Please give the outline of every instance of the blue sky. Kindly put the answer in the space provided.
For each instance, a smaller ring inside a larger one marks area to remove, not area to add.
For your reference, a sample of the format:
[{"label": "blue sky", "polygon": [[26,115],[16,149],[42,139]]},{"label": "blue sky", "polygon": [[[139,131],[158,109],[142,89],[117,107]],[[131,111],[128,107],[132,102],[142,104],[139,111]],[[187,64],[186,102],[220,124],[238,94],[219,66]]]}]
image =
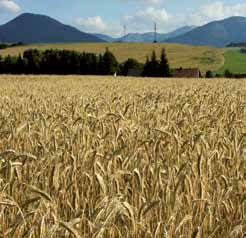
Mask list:
[{"label": "blue sky", "polygon": [[4,23],[18,15],[25,12],[38,13],[48,15],[55,18],[64,23],[72,25],[86,32],[93,32],[104,33],[112,35],[121,35],[123,32],[123,25],[125,24],[127,28],[127,32],[145,32],[152,31],[154,22],[156,22],[158,27],[158,32],[167,32],[185,25],[201,25],[213,20],[217,20],[232,16],[246,16],[246,0],[221,0],[217,1],[205,0],[191,0],[183,4],[184,1],[178,0],[88,0],[12,0],[0,0],[0,23]]}]

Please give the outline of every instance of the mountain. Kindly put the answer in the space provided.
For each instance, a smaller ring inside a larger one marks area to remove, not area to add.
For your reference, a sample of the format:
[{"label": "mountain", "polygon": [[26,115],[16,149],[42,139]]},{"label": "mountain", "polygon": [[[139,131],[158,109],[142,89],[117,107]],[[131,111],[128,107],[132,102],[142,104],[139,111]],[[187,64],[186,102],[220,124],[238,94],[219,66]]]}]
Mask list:
[{"label": "mountain", "polygon": [[109,42],[114,42],[116,39],[112,37],[105,34],[93,33],[94,36],[104,41]]},{"label": "mountain", "polygon": [[[114,38],[106,35],[100,34],[94,34],[94,36],[98,37],[106,41],[111,42],[153,42],[154,38],[154,32],[148,32],[146,33],[130,33],[122,37],[118,38]],[[171,37],[175,37],[186,33],[190,31],[196,27],[192,26],[185,26],[169,33],[165,33],[161,34],[162,33],[157,33],[157,41],[160,42]]]},{"label": "mountain", "polygon": [[[147,33],[130,33],[119,39],[119,41],[124,42],[153,42],[154,38],[154,34],[153,32],[149,32]],[[159,34],[157,34],[157,38],[158,42],[162,37],[162,34],[157,33]]]},{"label": "mountain", "polygon": [[25,13],[5,24],[0,26],[0,42],[13,42],[36,43],[44,43],[81,42],[103,42],[103,40],[95,36],[80,31],[75,28],[68,25],[65,25],[54,19],[44,15],[34,14],[29,13]]},{"label": "mountain", "polygon": [[173,37],[175,37],[183,35],[195,29],[197,27],[195,26],[183,26],[185,27],[181,27],[171,32],[166,34],[166,39]]},{"label": "mountain", "polygon": [[211,22],[205,25],[198,27],[187,33],[183,35],[171,38],[170,38],[164,42],[182,43],[184,44],[201,45],[207,45],[217,47],[224,47],[232,42],[234,43],[245,42],[246,40],[246,17],[231,17],[226,19],[218,21]]}]

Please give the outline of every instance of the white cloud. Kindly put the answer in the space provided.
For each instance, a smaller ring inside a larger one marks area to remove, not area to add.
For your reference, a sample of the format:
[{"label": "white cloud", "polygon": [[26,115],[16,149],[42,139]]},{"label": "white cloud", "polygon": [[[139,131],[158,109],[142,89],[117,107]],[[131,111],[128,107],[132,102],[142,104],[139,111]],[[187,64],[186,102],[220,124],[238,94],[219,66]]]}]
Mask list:
[{"label": "white cloud", "polygon": [[20,11],[21,11],[21,9],[19,5],[13,1],[9,0],[0,0],[0,11],[8,12],[17,13]]},{"label": "white cloud", "polygon": [[141,3],[151,5],[156,4],[160,4],[165,2],[165,0],[121,0],[121,2],[131,2],[135,3],[133,2],[137,3]]},{"label": "white cloud", "polygon": [[148,4],[153,4],[162,3],[162,1],[160,0],[138,0]]},{"label": "white cloud", "polygon": [[154,21],[156,21],[165,22],[169,20],[169,16],[165,9],[156,9],[152,7],[150,7],[144,10],[138,11],[133,15],[124,16],[126,20],[131,20],[139,22]]},{"label": "white cloud", "polygon": [[[211,21],[218,20],[233,16],[246,16],[246,3],[241,3],[230,5],[226,4],[221,1],[217,1],[210,4],[203,5],[197,9],[191,10],[188,12],[182,13],[171,13],[167,11],[164,7],[156,6],[146,7],[141,10],[127,14],[123,16],[119,19],[117,23],[109,22],[105,22],[100,16],[85,18],[78,18],[76,22],[80,26],[81,30],[89,32],[93,32],[104,33],[116,36],[119,36],[123,34],[123,25],[125,24],[127,28],[127,33],[140,32],[148,32],[153,31],[154,23],[155,21],[157,23],[157,27],[159,32],[168,32],[180,27],[187,25],[195,25],[197,26],[205,24]],[[122,0],[121,1],[129,2],[162,3],[166,2],[170,0]]]},{"label": "white cloud", "polygon": [[78,18],[77,17],[76,22],[83,30],[91,32],[102,32],[106,30],[107,29],[107,25],[100,16],[94,16],[96,17],[82,18]]},{"label": "white cloud", "polygon": [[228,17],[235,16],[246,16],[246,4],[238,3],[239,4],[227,5],[220,1],[218,1],[204,6],[201,9],[201,14],[203,18],[210,20],[220,20]]},{"label": "white cloud", "polygon": [[94,16],[92,17],[84,18],[78,17],[76,20],[76,24],[80,29],[80,30],[91,33],[101,33],[108,34],[114,36],[119,36],[121,33],[121,27],[120,23],[108,23],[101,18],[103,17],[98,16]]},{"label": "white cloud", "polygon": [[246,16],[246,5],[245,3],[241,3],[230,5],[228,5],[220,1],[218,1],[210,4],[204,5],[199,8],[196,12],[190,12],[190,14],[186,14],[178,15],[176,16],[177,22],[177,23],[184,22],[185,24],[196,25],[202,25],[212,21],[225,19],[226,18],[234,16]]},{"label": "white cloud", "polygon": [[152,8],[154,7],[150,7],[143,10],[137,11],[137,12],[131,15],[127,15],[123,17],[123,22],[125,22],[130,29],[130,30],[135,31],[141,32],[142,31],[153,31],[153,27],[154,21],[158,25],[166,25],[171,20],[172,16],[167,13],[167,12],[164,8],[160,9]]}]

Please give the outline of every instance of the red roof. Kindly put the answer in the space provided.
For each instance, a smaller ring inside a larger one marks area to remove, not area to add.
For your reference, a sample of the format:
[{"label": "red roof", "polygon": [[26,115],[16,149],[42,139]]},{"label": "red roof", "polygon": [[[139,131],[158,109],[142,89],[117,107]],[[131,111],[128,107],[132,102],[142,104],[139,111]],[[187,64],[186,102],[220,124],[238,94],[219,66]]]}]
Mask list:
[{"label": "red roof", "polygon": [[199,68],[180,68],[178,69],[174,69],[173,72],[173,77],[176,78],[199,78],[200,76],[200,72]]}]

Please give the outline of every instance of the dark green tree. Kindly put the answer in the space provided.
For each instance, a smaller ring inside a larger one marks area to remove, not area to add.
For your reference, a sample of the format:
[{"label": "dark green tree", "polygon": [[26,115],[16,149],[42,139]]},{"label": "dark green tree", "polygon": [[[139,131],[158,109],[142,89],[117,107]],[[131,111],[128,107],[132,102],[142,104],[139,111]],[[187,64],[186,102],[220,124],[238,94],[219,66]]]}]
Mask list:
[{"label": "dark green tree", "polygon": [[220,78],[224,76],[223,75],[216,73],[215,76],[216,78]]},{"label": "dark green tree", "polygon": [[152,77],[160,77],[160,64],[158,60],[157,59],[155,51],[153,50],[151,57],[151,59],[150,61],[148,57],[146,58],[146,62],[144,67],[143,76]]},{"label": "dark green tree", "polygon": [[97,74],[98,68],[98,59],[96,55],[92,53],[85,53],[85,52],[80,55],[80,74],[88,75]]},{"label": "dark green tree", "polygon": [[23,58],[26,59],[27,63],[27,73],[37,74],[41,73],[40,67],[42,60],[42,54],[39,50],[35,49],[28,49],[30,50],[26,50],[23,54]]},{"label": "dark green tree", "polygon": [[102,54],[99,54],[98,58],[97,69],[96,74],[99,75],[103,74],[103,58]]},{"label": "dark green tree", "polygon": [[211,70],[208,70],[205,75],[205,78],[213,78],[213,74]]},{"label": "dark green tree", "polygon": [[52,50],[52,49],[50,50],[45,50],[44,52],[40,52],[41,63],[40,64],[40,69],[43,73],[48,74],[62,74],[65,66],[61,65],[61,57],[62,51],[56,50]]},{"label": "dark green tree", "polygon": [[113,54],[112,51],[111,53],[107,47],[106,50],[103,56],[102,57],[100,64],[101,69],[100,69],[102,74],[105,75],[112,75],[116,72],[118,72],[119,68],[119,64],[116,58]]},{"label": "dark green tree", "polygon": [[[24,74],[72,74],[111,75],[119,71],[119,66],[118,62],[113,54],[107,49],[103,55],[96,56],[98,55],[91,53],[82,53],[74,51],[64,50],[55,50],[53,49],[42,51],[35,49],[29,49],[24,52],[23,57],[20,54],[18,57],[14,56],[7,56],[3,59],[0,58],[0,73]],[[126,75],[129,68],[133,68],[138,69],[144,66],[136,60],[132,59],[128,59],[127,61],[121,64],[121,71]],[[150,64],[152,62],[156,62],[156,57],[154,54],[150,63],[148,60],[147,65],[150,69],[146,71],[151,76],[151,72]]]},{"label": "dark green tree", "polygon": [[153,77],[158,77],[159,75],[159,70],[160,66],[159,61],[158,61],[156,56],[156,52],[153,50],[150,63],[151,73]]},{"label": "dark green tree", "polygon": [[160,61],[159,76],[162,77],[171,77],[171,72],[170,68],[166,54],[164,47],[161,52]]},{"label": "dark green tree", "polygon": [[228,78],[232,78],[233,76],[233,74],[227,69],[226,71],[225,69],[224,76],[224,77]]},{"label": "dark green tree", "polygon": [[119,74],[125,76],[127,76],[129,69],[143,69],[143,64],[138,62],[137,60],[132,58],[128,58],[126,61],[121,64],[120,65]]},{"label": "dark green tree", "polygon": [[25,59],[22,58],[20,54],[19,55],[16,61],[16,63],[14,69],[15,67],[14,71],[16,71],[13,73],[18,74],[24,74],[26,71],[26,63]]},{"label": "dark green tree", "polygon": [[3,62],[4,64],[2,56],[0,54],[0,74],[4,73],[3,70]]},{"label": "dark green tree", "polygon": [[146,61],[144,65],[143,71],[143,75],[142,76],[146,77],[150,76],[150,63],[148,55],[146,58]]},{"label": "dark green tree", "polygon": [[3,61],[3,73],[9,74],[14,73],[14,68],[16,61],[16,57],[14,57],[9,55],[5,57]]}]

